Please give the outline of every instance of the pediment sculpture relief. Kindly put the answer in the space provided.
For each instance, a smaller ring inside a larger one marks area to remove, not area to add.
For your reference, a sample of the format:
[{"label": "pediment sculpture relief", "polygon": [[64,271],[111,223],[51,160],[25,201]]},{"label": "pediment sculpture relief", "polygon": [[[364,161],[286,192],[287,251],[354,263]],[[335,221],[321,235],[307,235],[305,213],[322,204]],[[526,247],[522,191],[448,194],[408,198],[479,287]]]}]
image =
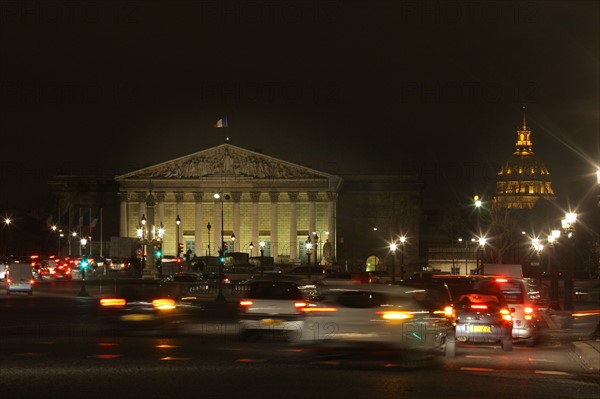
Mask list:
[{"label": "pediment sculpture relief", "polygon": [[236,176],[252,178],[277,178],[281,179],[292,178],[322,178],[322,176],[314,173],[307,169],[279,162],[257,155],[235,151],[226,148],[220,151],[204,152],[156,166],[139,173],[136,177],[163,178],[176,178],[189,179],[214,176]]}]

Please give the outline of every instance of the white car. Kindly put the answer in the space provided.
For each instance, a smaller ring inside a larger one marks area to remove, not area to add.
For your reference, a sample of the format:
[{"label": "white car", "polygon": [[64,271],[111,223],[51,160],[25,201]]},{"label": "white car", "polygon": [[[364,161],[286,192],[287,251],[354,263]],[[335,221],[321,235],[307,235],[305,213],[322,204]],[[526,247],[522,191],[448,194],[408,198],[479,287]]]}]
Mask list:
[{"label": "white car", "polygon": [[308,315],[300,341],[321,356],[336,357],[344,357],[351,353],[361,353],[367,356],[383,354],[392,358],[407,358],[413,356],[424,359],[431,358],[437,354],[444,354],[448,357],[453,357],[455,352],[455,343],[453,333],[454,310],[452,306],[450,293],[444,283],[438,284],[432,282],[407,285],[366,284],[331,287],[325,291],[317,304],[304,310]]},{"label": "white car", "polygon": [[253,278],[244,282],[247,287],[246,295],[240,302],[241,311],[239,320],[240,336],[242,340],[251,340],[266,336],[283,338],[293,342],[301,338],[307,314],[302,310],[309,305],[311,296],[317,291],[315,286],[301,278],[287,277],[275,275],[261,277]]}]

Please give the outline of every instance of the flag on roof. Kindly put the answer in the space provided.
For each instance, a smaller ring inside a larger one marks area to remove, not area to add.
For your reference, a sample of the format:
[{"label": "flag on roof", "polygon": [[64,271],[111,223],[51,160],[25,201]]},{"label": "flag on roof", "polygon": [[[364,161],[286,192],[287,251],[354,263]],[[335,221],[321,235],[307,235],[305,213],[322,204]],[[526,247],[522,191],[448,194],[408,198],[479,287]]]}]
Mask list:
[{"label": "flag on roof", "polygon": [[225,115],[224,117],[220,119],[215,123],[213,125],[214,128],[219,128],[228,127],[227,117]]}]

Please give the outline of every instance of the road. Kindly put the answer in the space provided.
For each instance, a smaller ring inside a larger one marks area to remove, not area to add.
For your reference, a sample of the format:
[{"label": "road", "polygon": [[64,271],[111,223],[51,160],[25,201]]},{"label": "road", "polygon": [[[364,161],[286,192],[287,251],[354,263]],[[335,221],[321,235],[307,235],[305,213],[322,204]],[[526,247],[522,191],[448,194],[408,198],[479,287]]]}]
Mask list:
[{"label": "road", "polygon": [[[201,317],[178,334],[134,332],[123,336],[101,335],[95,312],[97,298],[79,298],[65,287],[49,288],[47,294],[38,291],[34,296],[0,294],[0,336],[2,347],[0,354],[0,381],[3,397],[36,398],[161,398],[194,396],[216,398],[238,396],[245,398],[283,397],[290,398],[324,397],[331,398],[429,398],[433,397],[456,398],[598,398],[600,377],[585,368],[562,337],[545,334],[541,344],[533,348],[515,345],[512,352],[504,352],[497,346],[459,346],[456,358],[451,360],[436,355],[431,362],[390,361],[373,356],[377,360],[360,358],[349,361],[320,361],[311,350],[295,344],[274,340],[247,343],[238,341],[232,320],[217,321]],[[70,295],[58,295],[64,291]]]}]

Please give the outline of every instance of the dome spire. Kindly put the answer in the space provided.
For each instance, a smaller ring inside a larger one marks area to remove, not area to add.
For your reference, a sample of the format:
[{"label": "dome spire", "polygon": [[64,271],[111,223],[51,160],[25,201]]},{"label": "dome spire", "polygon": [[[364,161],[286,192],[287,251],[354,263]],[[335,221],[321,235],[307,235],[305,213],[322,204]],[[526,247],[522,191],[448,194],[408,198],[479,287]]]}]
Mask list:
[{"label": "dome spire", "polygon": [[516,152],[513,154],[520,154],[524,155],[529,154],[533,154],[532,145],[530,138],[531,132],[528,128],[526,123],[525,106],[523,106],[523,123],[521,127],[517,131]]}]

